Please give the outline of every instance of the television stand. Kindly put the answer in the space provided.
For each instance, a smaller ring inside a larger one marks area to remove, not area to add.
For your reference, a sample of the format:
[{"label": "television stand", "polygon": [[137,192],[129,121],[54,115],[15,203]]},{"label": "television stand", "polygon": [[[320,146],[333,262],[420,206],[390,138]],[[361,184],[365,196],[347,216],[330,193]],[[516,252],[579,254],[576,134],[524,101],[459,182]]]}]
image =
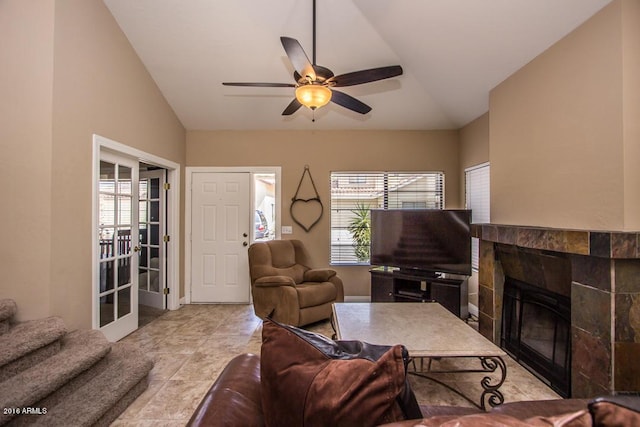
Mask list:
[{"label": "television stand", "polygon": [[371,278],[371,302],[429,302],[436,301],[460,318],[464,319],[468,318],[468,277],[456,275],[450,277],[434,274],[424,274],[424,272],[415,272],[408,270],[398,270],[381,267],[377,267],[370,270]]},{"label": "television stand", "polygon": [[441,277],[441,273],[422,271],[411,269],[405,269],[399,268],[401,269],[392,269],[393,272],[398,275],[408,276],[412,277],[428,279],[436,279]]}]

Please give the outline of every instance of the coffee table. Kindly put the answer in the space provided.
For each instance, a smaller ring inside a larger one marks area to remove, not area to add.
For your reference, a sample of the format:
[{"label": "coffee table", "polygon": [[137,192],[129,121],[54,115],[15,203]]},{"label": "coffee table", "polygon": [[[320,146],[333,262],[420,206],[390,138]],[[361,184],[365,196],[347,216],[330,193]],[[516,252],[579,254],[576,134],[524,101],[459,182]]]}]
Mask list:
[{"label": "coffee table", "polygon": [[[503,359],[506,353],[463,321],[436,302],[418,303],[334,303],[332,322],[338,340],[357,340],[375,344],[383,344],[387,345],[402,344],[406,347],[412,360],[419,359],[421,368],[414,367],[412,374],[428,378],[446,386],[484,410],[487,402],[492,407],[504,403],[504,396],[499,390],[506,378],[507,368]],[[479,404],[463,394],[438,380],[430,374],[447,373],[493,373],[497,371],[497,381],[487,375],[481,379],[482,392]],[[431,370],[431,360],[437,358],[474,358],[480,361],[479,369],[439,370]],[[427,371],[424,368],[424,358],[429,360]]]}]

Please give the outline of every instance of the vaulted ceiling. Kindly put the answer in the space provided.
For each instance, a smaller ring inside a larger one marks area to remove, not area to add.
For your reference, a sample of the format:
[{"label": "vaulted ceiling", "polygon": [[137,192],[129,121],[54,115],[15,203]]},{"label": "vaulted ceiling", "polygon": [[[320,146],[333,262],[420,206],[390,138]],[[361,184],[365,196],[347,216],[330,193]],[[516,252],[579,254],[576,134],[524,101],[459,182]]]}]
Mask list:
[{"label": "vaulted ceiling", "polygon": [[370,106],[373,110],[364,116],[332,103],[317,110],[314,123],[310,109],[302,108],[289,117],[280,115],[295,95],[292,88],[254,88],[221,86],[223,81],[294,83],[293,69],[280,42],[280,35],[297,39],[312,59],[312,0],[103,0],[169,103],[188,130],[259,129],[442,129],[459,128],[487,111],[490,90],[510,75],[574,29],[607,4],[611,0],[317,0],[317,64],[330,68],[336,75],[359,70],[397,64],[403,66],[404,74],[399,77],[341,89]]}]

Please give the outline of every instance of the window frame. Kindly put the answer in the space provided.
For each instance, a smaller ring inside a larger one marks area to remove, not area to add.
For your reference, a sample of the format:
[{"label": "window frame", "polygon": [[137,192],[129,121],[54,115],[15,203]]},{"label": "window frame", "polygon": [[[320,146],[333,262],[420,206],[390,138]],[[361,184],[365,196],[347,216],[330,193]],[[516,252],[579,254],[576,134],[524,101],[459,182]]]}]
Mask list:
[{"label": "window frame", "polygon": [[[465,169],[465,208],[472,210],[472,224],[479,223],[490,223],[490,162],[485,162]],[[472,271],[478,272],[479,266],[479,240],[472,237],[471,247],[472,253]]]}]

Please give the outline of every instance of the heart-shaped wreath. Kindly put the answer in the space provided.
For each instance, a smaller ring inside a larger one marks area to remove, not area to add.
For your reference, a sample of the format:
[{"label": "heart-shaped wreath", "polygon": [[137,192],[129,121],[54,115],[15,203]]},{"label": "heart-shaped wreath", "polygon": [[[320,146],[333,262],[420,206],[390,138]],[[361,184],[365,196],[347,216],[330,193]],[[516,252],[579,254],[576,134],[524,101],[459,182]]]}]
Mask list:
[{"label": "heart-shaped wreath", "polygon": [[[308,165],[305,165],[305,168],[290,207],[290,213],[294,222],[308,232],[319,222],[323,214],[323,206],[312,177],[310,173]],[[306,173],[308,175],[315,193],[315,197],[304,199],[298,197],[298,194]],[[311,219],[305,223],[299,219],[301,214],[305,219],[308,215]],[[295,212],[297,212],[299,216],[297,218]]]}]

